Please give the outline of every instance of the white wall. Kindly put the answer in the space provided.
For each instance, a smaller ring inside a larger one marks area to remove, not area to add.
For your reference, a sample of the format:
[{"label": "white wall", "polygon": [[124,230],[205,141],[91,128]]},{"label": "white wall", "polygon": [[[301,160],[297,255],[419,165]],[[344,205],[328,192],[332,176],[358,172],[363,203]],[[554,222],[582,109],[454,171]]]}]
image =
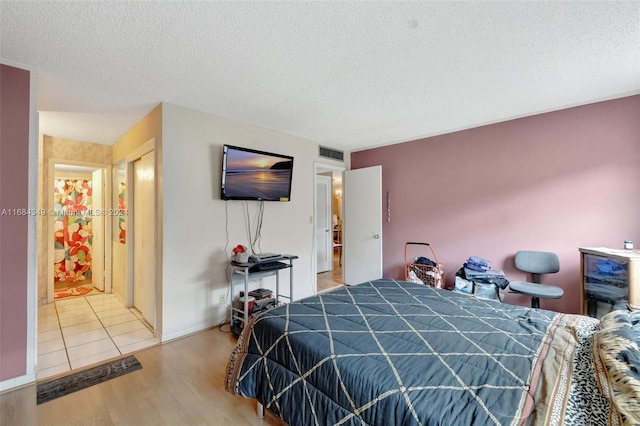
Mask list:
[{"label": "white wall", "polygon": [[[265,202],[261,244],[262,251],[296,254],[300,258],[294,262],[294,300],[309,296],[315,293],[315,281],[313,259],[313,225],[310,221],[314,211],[314,162],[319,161],[317,144],[306,140],[227,120],[203,113],[167,104],[163,104],[163,240],[163,272],[162,307],[163,341],[219,323],[227,317],[229,308],[218,305],[218,295],[227,293],[228,285],[226,270],[231,249],[238,244],[249,245],[245,209],[248,204],[252,229],[255,230],[258,203],[254,201],[223,201],[220,197],[222,146],[228,144],[294,156],[293,184],[290,202]],[[263,283],[253,283],[252,288],[265,287],[275,289],[275,278],[266,278]],[[281,273],[281,284],[288,288],[288,273]],[[225,226],[225,208],[228,208],[228,243]]]}]

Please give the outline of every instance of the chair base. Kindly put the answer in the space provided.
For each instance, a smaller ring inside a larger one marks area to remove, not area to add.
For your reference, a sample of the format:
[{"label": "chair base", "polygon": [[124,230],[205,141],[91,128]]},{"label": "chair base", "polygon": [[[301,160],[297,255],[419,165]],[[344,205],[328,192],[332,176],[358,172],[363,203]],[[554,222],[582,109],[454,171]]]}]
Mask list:
[{"label": "chair base", "polygon": [[539,309],[540,307],[540,299],[537,297],[532,297],[531,300],[531,307],[535,309]]}]

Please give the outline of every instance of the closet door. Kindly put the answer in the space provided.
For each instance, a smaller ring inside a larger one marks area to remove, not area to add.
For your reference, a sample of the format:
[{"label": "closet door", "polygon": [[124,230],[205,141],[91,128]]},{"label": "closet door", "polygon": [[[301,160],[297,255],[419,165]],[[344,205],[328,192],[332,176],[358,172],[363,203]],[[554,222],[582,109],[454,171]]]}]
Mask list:
[{"label": "closet door", "polygon": [[133,239],[134,251],[132,266],[134,270],[133,275],[134,280],[133,303],[134,307],[139,310],[143,317],[150,325],[155,326],[155,202],[154,167],[154,153],[153,150],[134,162],[134,189],[133,193],[134,221]]}]

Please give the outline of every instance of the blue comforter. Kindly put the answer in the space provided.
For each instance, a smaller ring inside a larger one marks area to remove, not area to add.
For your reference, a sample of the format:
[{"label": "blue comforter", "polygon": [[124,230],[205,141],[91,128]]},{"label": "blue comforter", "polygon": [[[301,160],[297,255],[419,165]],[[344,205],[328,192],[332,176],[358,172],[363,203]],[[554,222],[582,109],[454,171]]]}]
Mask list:
[{"label": "blue comforter", "polygon": [[291,425],[331,424],[368,425],[474,425],[544,423],[546,418],[553,415],[551,400],[567,398],[570,377],[560,375],[562,365],[571,363],[577,345],[570,324],[580,322],[580,317],[487,301],[423,285],[391,280],[378,280],[319,295],[273,309],[257,317],[243,332],[229,361],[225,387],[232,393],[256,399]]}]

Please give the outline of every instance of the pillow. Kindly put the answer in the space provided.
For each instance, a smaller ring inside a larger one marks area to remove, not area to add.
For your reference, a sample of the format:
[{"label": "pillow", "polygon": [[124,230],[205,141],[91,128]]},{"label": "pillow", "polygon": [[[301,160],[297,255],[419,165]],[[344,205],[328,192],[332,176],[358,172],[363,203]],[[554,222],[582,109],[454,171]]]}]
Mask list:
[{"label": "pillow", "polygon": [[594,336],[594,364],[599,387],[602,392],[612,403],[612,410],[619,413],[624,424],[640,424],[640,339],[640,316],[621,310],[616,310],[607,314],[601,319],[599,327]]}]

